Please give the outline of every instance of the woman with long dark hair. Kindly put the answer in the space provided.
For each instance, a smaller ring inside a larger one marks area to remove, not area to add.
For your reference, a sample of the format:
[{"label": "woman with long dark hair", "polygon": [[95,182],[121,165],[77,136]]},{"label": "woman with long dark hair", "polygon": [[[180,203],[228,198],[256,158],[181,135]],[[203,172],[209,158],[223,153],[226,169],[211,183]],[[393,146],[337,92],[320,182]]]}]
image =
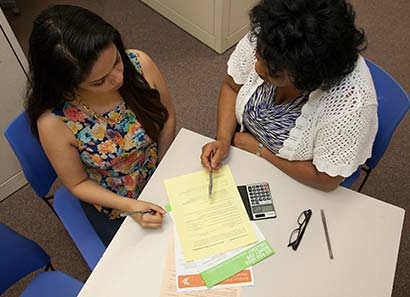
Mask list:
[{"label": "woman with long dark hair", "polygon": [[370,157],[377,129],[377,99],[369,69],[360,53],[365,47],[365,34],[354,26],[355,16],[352,6],[344,0],[262,0],[250,11],[251,32],[240,41],[228,62],[228,74],[224,80],[219,99],[217,140],[204,146],[201,157],[202,165],[210,170],[218,168],[229,153],[230,144],[262,157],[293,178],[307,185],[325,191],[333,190]]},{"label": "woman with long dark hair", "polygon": [[148,55],[138,50],[125,50],[119,32],[97,15],[81,7],[62,5],[57,5],[44,10],[35,21],[30,38],[29,60],[30,64],[30,78],[26,108],[31,122],[33,132],[37,135],[51,163],[62,181],[74,196],[78,197],[90,221],[104,243],[108,245],[123,219],[118,216],[122,212],[153,209],[153,213],[137,214],[132,217],[144,228],[159,228],[162,223],[162,216],[166,212],[160,207],[152,203],[136,200],[174,138],[175,130],[175,116],[174,107],[165,81],[158,68]]}]

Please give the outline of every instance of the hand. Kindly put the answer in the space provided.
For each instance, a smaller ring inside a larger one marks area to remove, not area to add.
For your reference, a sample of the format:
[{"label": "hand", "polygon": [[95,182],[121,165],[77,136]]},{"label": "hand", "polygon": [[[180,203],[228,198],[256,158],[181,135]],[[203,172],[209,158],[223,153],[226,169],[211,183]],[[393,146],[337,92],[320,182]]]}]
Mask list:
[{"label": "hand", "polygon": [[[202,153],[200,158],[201,160],[202,166],[209,170],[213,170],[218,169],[222,166],[221,162],[226,159],[229,154],[230,144],[228,144],[219,140],[216,141],[208,143],[202,147]],[[210,159],[211,151],[213,153],[212,162]]]},{"label": "hand", "polygon": [[155,211],[155,214],[145,213],[147,214],[136,214],[131,216],[141,227],[145,228],[149,228],[156,229],[161,227],[163,219],[163,215],[167,212],[161,207],[155,204],[146,201],[140,200],[132,200],[132,210],[144,210],[151,209]]},{"label": "hand", "polygon": [[233,141],[233,145],[236,147],[254,154],[257,152],[259,143],[257,139],[251,134],[246,132],[236,132],[234,136]]}]

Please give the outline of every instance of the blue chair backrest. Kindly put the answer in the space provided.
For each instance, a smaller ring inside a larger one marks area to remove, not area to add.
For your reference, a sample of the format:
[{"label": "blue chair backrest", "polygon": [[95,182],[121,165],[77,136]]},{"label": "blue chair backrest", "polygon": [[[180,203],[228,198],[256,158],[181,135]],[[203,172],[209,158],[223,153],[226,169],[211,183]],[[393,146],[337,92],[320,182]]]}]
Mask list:
[{"label": "blue chair backrest", "polygon": [[379,126],[372,152],[372,156],[366,161],[366,165],[370,168],[375,168],[383,155],[389,144],[394,132],[401,120],[409,109],[410,107],[410,102],[408,96],[401,87],[388,73],[372,62],[366,59],[366,61],[373,79],[376,91],[378,103],[378,116]]},{"label": "blue chair backrest", "polygon": [[37,138],[32,134],[28,117],[27,112],[23,112],[18,116],[16,117],[6,129],[4,134],[10,145],[17,157],[21,165],[26,178],[38,196],[42,197],[46,196],[55,180],[57,176]]},{"label": "blue chair backrest", "polygon": [[36,243],[19,234],[5,225],[0,223],[0,295],[16,282],[25,276],[34,271],[49,264],[50,258],[40,246]]}]

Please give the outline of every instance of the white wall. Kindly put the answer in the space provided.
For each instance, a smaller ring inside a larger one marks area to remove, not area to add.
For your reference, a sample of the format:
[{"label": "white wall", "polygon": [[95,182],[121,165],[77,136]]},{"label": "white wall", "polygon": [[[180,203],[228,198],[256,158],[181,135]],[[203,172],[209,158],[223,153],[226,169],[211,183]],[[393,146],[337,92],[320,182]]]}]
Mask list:
[{"label": "white wall", "polygon": [[4,199],[22,186],[27,183],[23,175],[19,164],[7,141],[4,136],[4,130],[14,117],[18,115],[23,109],[23,105],[26,85],[28,64],[27,60],[10,27],[3,13],[0,8],[0,135],[0,162],[1,166],[0,173],[0,200]]},{"label": "white wall", "polygon": [[222,53],[241,39],[247,33],[249,26],[249,20],[248,13],[250,8],[258,2],[258,0],[197,0],[193,1],[185,0],[141,0],[146,4],[195,37],[219,53]]}]

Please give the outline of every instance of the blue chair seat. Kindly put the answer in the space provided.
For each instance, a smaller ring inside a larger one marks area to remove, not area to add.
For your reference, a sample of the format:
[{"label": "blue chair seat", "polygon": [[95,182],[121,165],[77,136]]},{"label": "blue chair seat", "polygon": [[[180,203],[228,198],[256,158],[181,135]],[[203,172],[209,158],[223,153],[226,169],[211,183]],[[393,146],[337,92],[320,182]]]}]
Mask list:
[{"label": "blue chair seat", "polygon": [[62,297],[70,297],[77,296],[81,289],[83,285],[81,282],[59,271],[51,271],[47,272],[43,272],[37,275],[20,296],[21,297]]},{"label": "blue chair seat", "polygon": [[[27,275],[43,267],[52,268],[49,255],[35,242],[27,238],[5,225],[0,223],[0,295],[18,281]],[[81,282],[59,271],[48,271],[37,274],[20,296],[27,297],[52,297],[56,296],[65,297],[73,297],[77,296],[83,285]]]}]

